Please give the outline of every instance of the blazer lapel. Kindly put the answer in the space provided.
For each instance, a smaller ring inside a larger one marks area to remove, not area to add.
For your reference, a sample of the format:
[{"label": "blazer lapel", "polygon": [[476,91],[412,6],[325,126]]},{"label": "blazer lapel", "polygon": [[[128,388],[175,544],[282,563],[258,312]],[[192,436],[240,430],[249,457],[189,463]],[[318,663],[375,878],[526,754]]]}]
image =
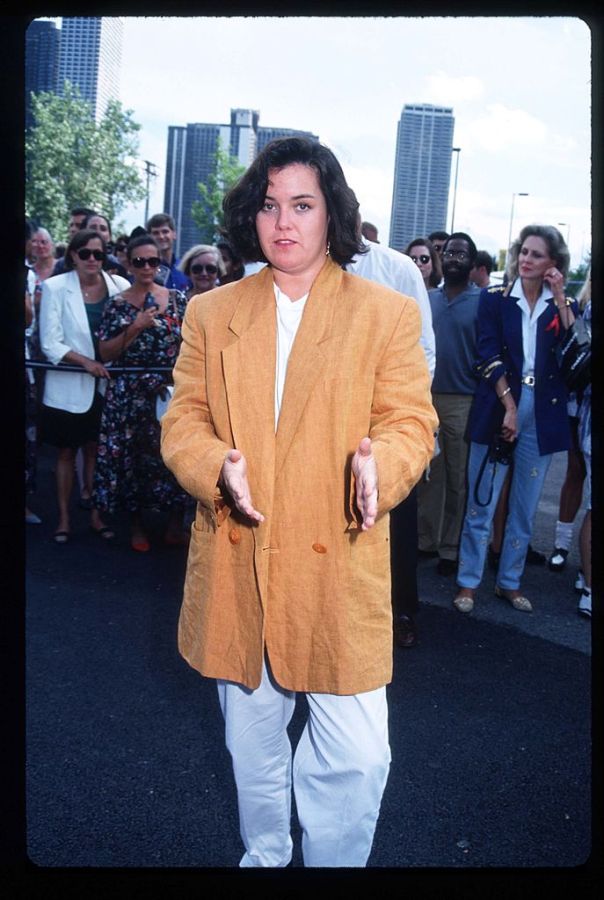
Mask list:
[{"label": "blazer lapel", "polygon": [[506,320],[504,327],[504,339],[517,370],[522,374],[523,357],[522,346],[523,348],[522,331],[522,312],[518,305],[518,298],[510,294],[505,297],[503,304],[503,309]]},{"label": "blazer lapel", "polygon": [[276,446],[275,473],[277,477],[283,464],[309,397],[315,385],[331,355],[331,343],[338,292],[342,282],[342,269],[329,258],[313,283],[293,346],[288,363],[282,403],[276,436]]},{"label": "blazer lapel", "polygon": [[66,291],[69,295],[68,303],[69,303],[74,317],[85,341],[89,345],[88,352],[93,354],[93,343],[90,334],[90,329],[85,304],[78,277],[77,272],[70,270],[66,284]]},{"label": "blazer lapel", "polygon": [[268,266],[251,279],[243,279],[241,297],[229,324],[234,339],[221,353],[229,416],[235,447],[243,453],[247,460],[253,500],[259,510],[269,509],[272,502],[275,436],[274,431],[274,400],[276,357],[276,320],[272,273]]}]

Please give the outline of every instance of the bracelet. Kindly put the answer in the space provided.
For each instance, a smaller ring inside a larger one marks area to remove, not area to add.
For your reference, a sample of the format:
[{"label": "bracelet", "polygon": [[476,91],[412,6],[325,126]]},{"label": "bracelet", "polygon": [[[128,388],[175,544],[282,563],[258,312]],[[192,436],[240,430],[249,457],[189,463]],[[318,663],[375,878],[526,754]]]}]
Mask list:
[{"label": "bracelet", "polygon": [[510,392],[511,392],[511,387],[509,386],[500,394],[498,394],[498,398],[501,399],[507,394]]}]

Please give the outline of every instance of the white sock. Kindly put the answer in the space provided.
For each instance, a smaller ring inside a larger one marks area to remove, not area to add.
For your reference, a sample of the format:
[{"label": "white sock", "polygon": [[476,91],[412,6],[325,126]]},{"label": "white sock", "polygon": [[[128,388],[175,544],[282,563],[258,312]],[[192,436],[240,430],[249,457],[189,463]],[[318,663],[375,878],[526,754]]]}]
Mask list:
[{"label": "white sock", "polygon": [[582,590],[583,597],[584,596],[591,598],[592,591],[591,587],[587,587],[585,584]]},{"label": "white sock", "polygon": [[574,523],[572,522],[569,523],[558,520],[556,523],[554,545],[555,548],[569,550],[571,546],[572,542]]}]

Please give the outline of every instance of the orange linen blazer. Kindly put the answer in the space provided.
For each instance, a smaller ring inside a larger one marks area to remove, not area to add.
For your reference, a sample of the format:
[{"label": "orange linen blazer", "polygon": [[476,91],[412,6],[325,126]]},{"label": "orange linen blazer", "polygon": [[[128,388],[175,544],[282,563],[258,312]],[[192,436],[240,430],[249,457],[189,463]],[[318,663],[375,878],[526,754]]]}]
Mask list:
[{"label": "orange linen blazer", "polygon": [[[437,418],[431,403],[429,372],[420,343],[420,313],[415,301],[390,289],[348,273],[328,258],[311,289],[289,360],[278,427],[275,433],[276,306],[271,268],[194,298],[188,304],[182,331],[183,341],[173,374],[175,391],[162,423],[162,459],[198,503],[192,530],[178,633],[179,651],[202,675],[238,682],[254,690],[260,683],[265,648],[277,683],[292,691],[356,694],[387,684],[392,676],[392,635],[388,511],[406,497],[431,459]],[[371,436],[379,480],[379,510],[377,522],[368,532],[361,531],[350,461],[362,437]],[[237,447],[246,458],[252,503],[265,517],[263,524],[254,524],[235,509],[228,495],[222,496],[217,484],[226,452]]]}]

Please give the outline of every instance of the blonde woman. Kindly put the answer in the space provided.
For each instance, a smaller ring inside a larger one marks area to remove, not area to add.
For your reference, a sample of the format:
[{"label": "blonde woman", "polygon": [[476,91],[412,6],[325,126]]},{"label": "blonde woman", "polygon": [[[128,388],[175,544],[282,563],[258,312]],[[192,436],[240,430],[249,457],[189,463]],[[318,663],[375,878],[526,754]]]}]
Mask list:
[{"label": "blonde woman", "polygon": [[204,293],[216,287],[218,278],[226,273],[226,268],[220,251],[216,246],[205,244],[200,244],[193,247],[185,253],[179,264],[179,269],[192,281],[192,286],[186,292],[187,300],[198,294]]}]

